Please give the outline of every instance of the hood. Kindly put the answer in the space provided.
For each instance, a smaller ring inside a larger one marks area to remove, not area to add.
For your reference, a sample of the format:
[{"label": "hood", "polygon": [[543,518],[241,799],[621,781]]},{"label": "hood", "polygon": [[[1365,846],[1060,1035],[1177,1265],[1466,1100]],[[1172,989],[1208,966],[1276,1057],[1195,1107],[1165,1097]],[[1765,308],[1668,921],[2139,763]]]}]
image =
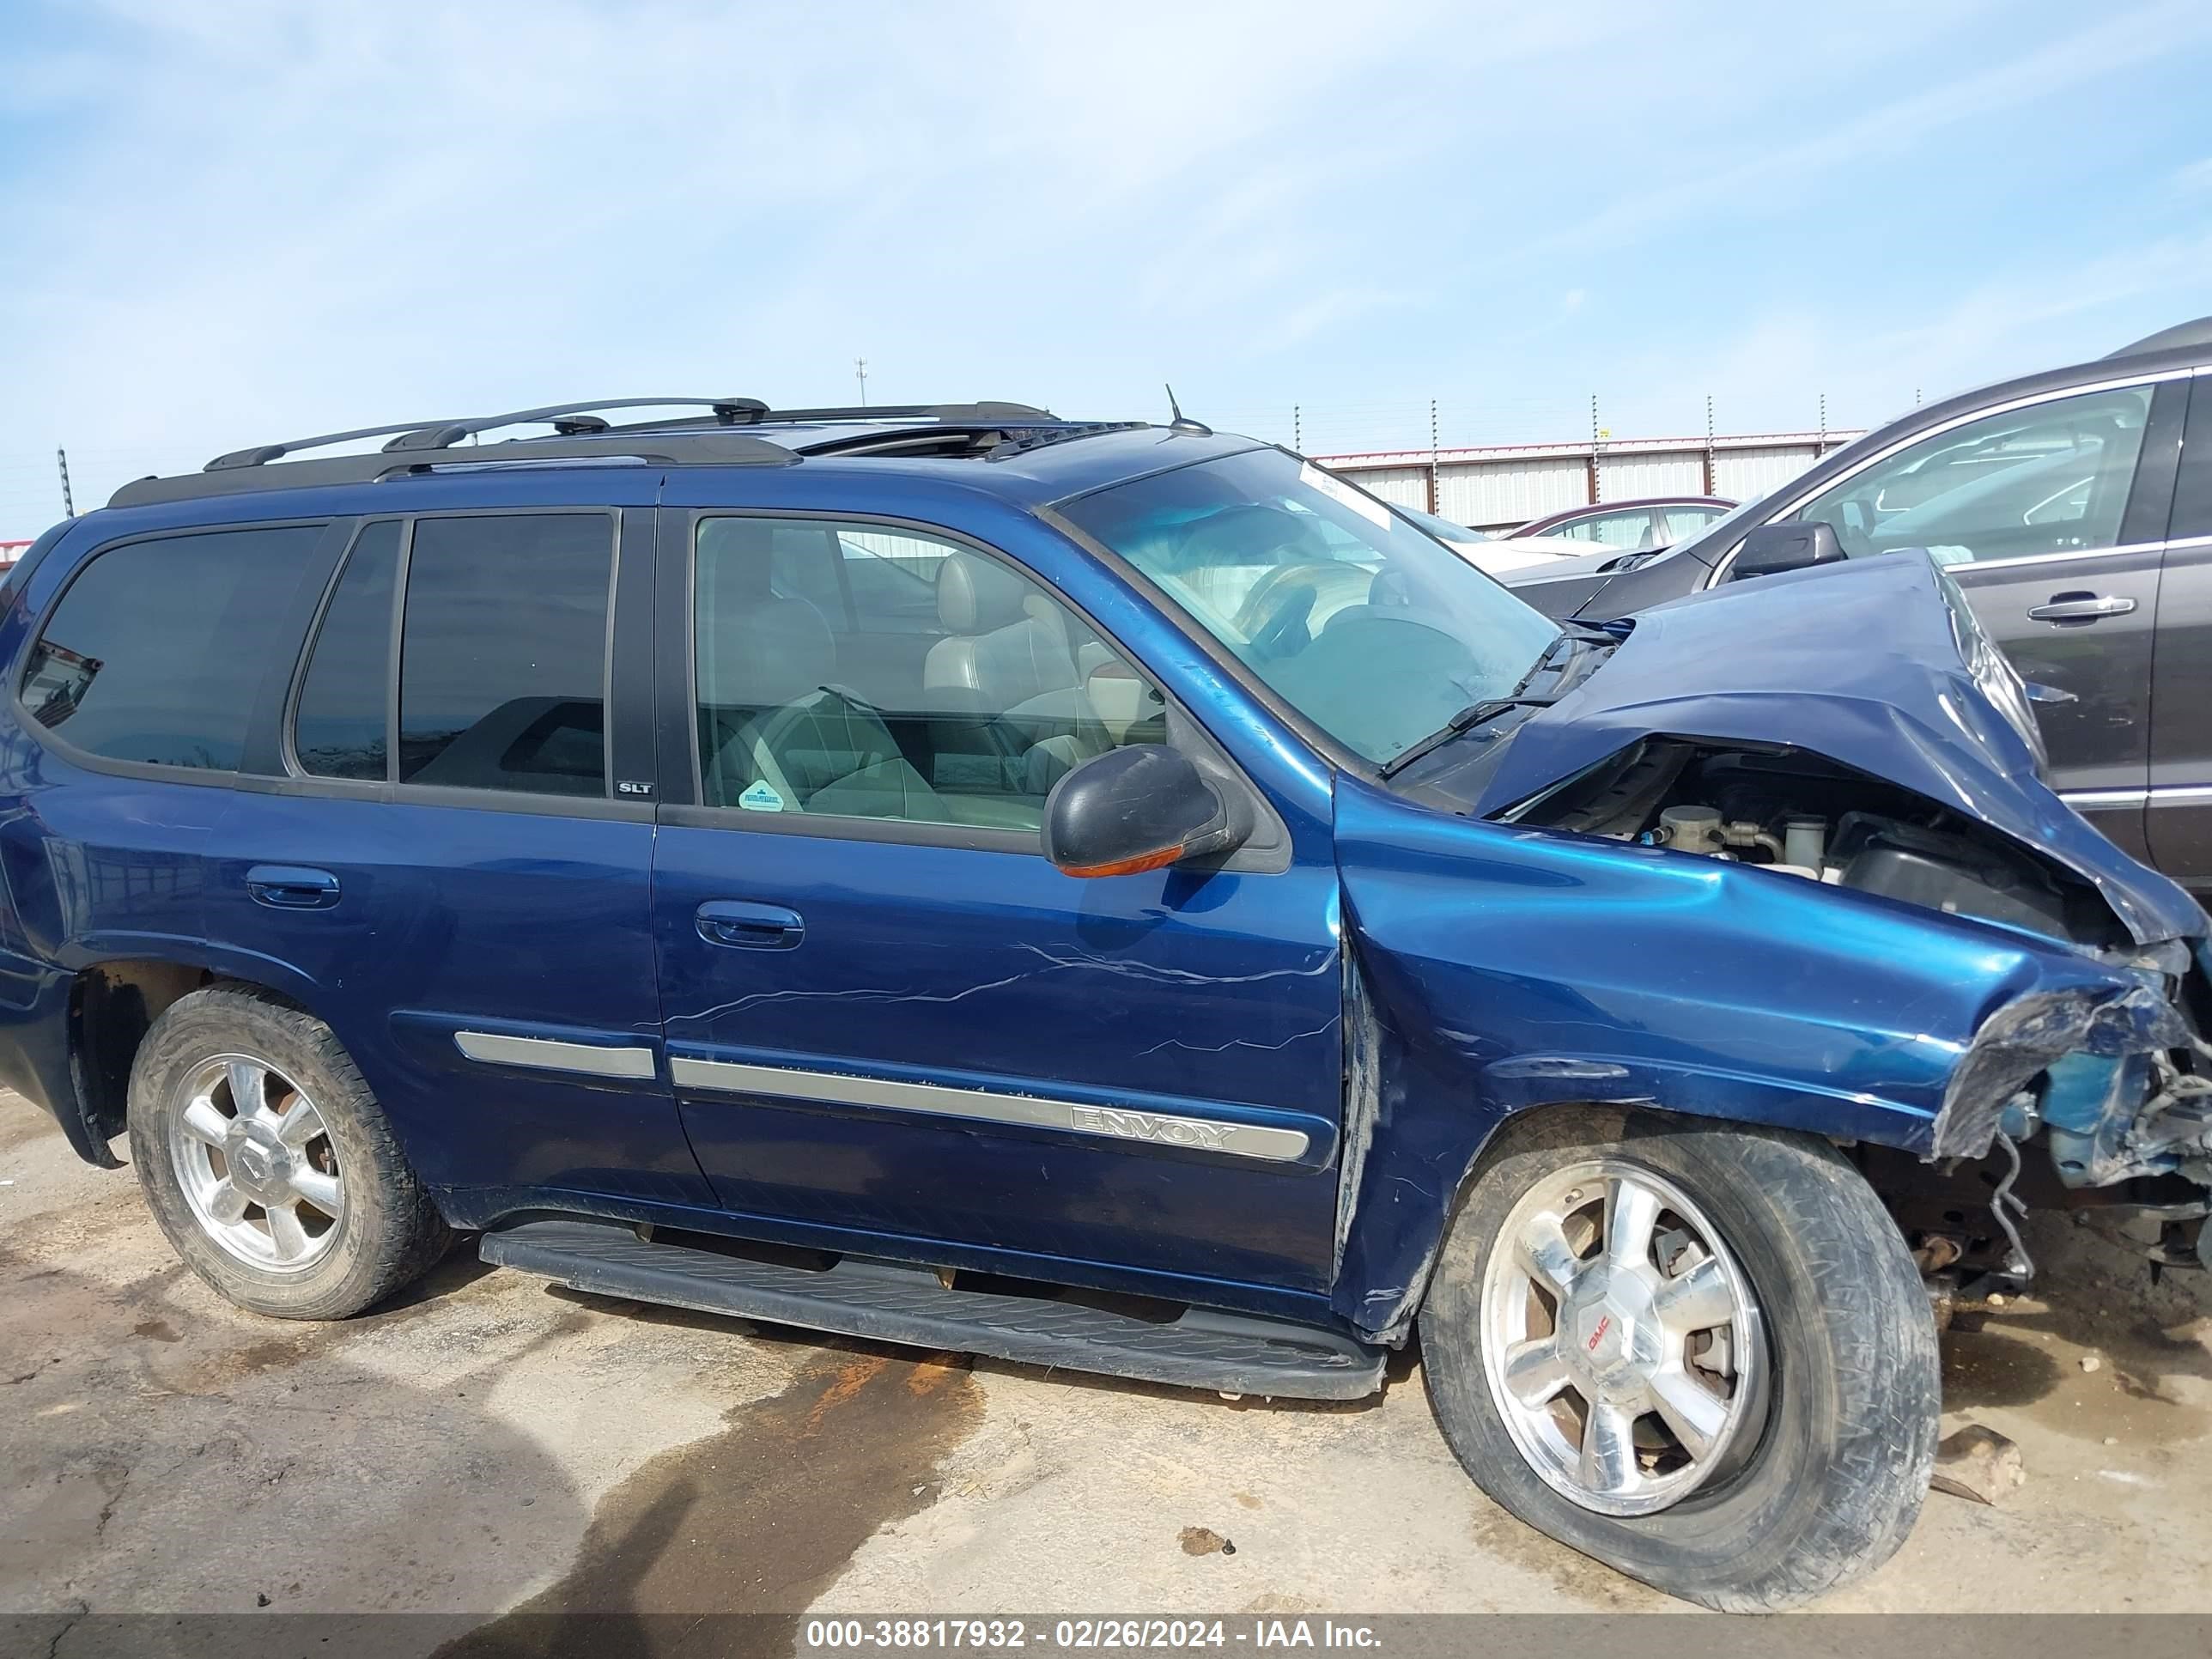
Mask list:
[{"label": "hood", "polygon": [[1479,815],[1491,816],[1577,775],[1643,738],[1656,735],[1791,745],[1902,787],[1992,826],[2092,883],[2139,944],[2206,933],[2207,916],[2179,886],[2130,858],[2065,805],[2039,778],[2038,750],[1994,702],[1989,665],[1978,677],[1967,659],[1990,650],[1948,581],[1924,556],[1898,553],[1731,585],[1643,611],[1614,654],[1568,696],[1519,726],[1476,804]]}]

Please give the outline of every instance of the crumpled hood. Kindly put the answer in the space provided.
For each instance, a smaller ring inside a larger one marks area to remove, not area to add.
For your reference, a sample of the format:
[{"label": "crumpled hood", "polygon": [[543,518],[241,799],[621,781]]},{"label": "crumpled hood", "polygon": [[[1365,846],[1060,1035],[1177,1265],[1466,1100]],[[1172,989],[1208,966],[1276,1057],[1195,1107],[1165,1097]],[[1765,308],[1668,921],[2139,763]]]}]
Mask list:
[{"label": "crumpled hood", "polygon": [[1476,805],[1480,816],[1501,811],[1654,734],[1794,745],[1915,791],[2028,844],[2094,884],[2140,944],[2204,934],[2212,923],[2182,888],[2129,857],[2070,809],[2037,777],[2037,755],[1968,669],[1940,574],[1924,556],[1895,554],[1741,582],[1643,611],[1625,642],[1570,695],[1519,726]]}]

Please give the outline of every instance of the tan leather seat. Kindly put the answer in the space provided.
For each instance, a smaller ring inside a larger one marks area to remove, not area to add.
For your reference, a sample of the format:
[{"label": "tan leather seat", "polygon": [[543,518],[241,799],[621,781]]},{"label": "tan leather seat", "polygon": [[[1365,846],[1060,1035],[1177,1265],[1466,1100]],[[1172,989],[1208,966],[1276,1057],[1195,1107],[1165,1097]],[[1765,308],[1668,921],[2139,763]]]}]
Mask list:
[{"label": "tan leather seat", "polygon": [[936,576],[939,617],[948,636],[932,647],[923,666],[924,702],[937,719],[938,739],[933,780],[938,787],[967,795],[1007,794],[1039,803],[1060,775],[1114,744],[1087,696],[1059,608],[1022,578],[981,556],[960,550],[945,556]]},{"label": "tan leather seat", "polygon": [[869,705],[836,687],[836,644],[828,623],[811,602],[773,593],[769,527],[743,520],[713,520],[700,532],[699,571],[701,728],[706,804],[756,810],[961,822],[904,757],[890,731]]}]

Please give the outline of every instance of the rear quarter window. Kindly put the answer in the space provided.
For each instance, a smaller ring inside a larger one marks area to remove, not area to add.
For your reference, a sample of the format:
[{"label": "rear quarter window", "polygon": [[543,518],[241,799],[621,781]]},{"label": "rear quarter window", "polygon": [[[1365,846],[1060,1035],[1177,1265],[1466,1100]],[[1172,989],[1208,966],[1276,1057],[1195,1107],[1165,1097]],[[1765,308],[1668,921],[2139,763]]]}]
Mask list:
[{"label": "rear quarter window", "polygon": [[30,651],[19,696],[30,719],[78,750],[108,760],[216,771],[238,769],[256,699],[270,665],[322,526],[301,526],[169,536],[128,543],[95,555],[72,581]]}]

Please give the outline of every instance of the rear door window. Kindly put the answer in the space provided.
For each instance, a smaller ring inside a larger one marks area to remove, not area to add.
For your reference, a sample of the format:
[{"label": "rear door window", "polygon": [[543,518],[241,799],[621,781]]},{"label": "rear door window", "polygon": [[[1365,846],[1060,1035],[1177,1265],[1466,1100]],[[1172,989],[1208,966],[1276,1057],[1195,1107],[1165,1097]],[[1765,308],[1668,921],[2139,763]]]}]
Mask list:
[{"label": "rear door window", "polygon": [[1705,505],[1674,504],[1662,509],[1666,538],[1670,544],[1687,540],[1702,532],[1728,511],[1725,507]]},{"label": "rear door window", "polygon": [[380,781],[386,777],[392,617],[402,526],[396,520],[369,525],[356,539],[317,635],[295,720],[294,751],[303,771],[319,776]]},{"label": "rear door window", "polygon": [[1547,535],[1585,541],[1602,546],[1634,549],[1656,544],[1650,509],[1639,507],[1617,513],[1593,515],[1541,533]]},{"label": "rear door window", "polygon": [[398,776],[404,783],[575,796],[605,795],[605,695],[613,543],[611,518],[598,513],[428,517],[416,521],[408,561],[401,659]]},{"label": "rear door window", "polygon": [[253,706],[271,663],[270,641],[281,636],[323,526],[305,525],[172,536],[126,544],[95,556],[69,587],[30,653],[20,696],[33,720],[76,749],[106,759],[202,770],[235,771],[240,762]]}]

